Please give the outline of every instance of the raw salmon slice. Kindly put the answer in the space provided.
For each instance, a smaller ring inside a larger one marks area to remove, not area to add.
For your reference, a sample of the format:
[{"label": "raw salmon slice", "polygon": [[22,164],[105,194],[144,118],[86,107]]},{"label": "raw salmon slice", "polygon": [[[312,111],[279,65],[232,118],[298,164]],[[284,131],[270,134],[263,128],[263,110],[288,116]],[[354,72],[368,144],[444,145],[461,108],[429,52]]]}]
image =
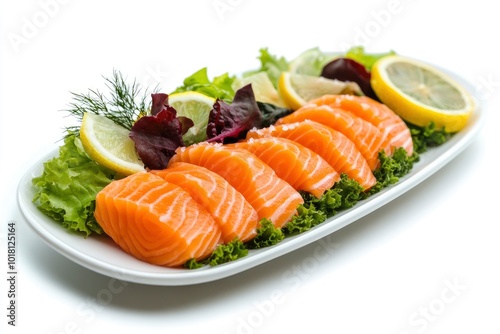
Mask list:
[{"label": "raw salmon slice", "polygon": [[310,120],[306,120],[300,122],[271,126],[267,128],[250,130],[247,134],[247,138],[258,138],[268,136],[275,136],[289,139],[298,143],[310,149],[320,155],[324,159],[339,173],[345,173],[352,179],[356,180],[365,190],[373,186],[377,182],[366,160],[362,155],[353,142],[340,132],[324,125]]},{"label": "raw salmon slice", "polygon": [[275,125],[293,123],[305,120],[311,120],[320,123],[344,134],[354,143],[368,163],[371,169],[374,170],[379,166],[380,162],[378,156],[380,151],[384,150],[388,155],[391,151],[390,146],[386,144],[384,134],[375,126],[371,123],[344,110],[339,108],[334,108],[328,105],[321,105],[309,104],[278,120]]},{"label": "raw salmon slice", "polygon": [[329,189],[340,179],[340,175],[319,155],[311,150],[295,142],[284,138],[272,137],[262,137],[264,138],[252,139],[234,144],[232,144],[236,147],[245,149],[255,155],[265,163],[271,167],[279,177],[287,182],[298,191],[305,191],[312,194],[318,198],[322,196],[325,191]]},{"label": "raw salmon slice", "polygon": [[202,166],[220,175],[242,194],[257,212],[259,219],[266,218],[271,220],[276,227],[282,227],[295,215],[297,206],[303,202],[301,195],[289,184],[277,176],[272,169],[250,152],[241,149],[231,148],[223,145],[203,142],[198,144],[179,148],[170,161],[169,165],[178,162],[186,162]]},{"label": "raw salmon slice", "polygon": [[256,235],[256,231],[259,221],[257,213],[244,197],[221,176],[203,167],[188,163],[178,162],[161,171],[151,171],[151,173],[159,176],[168,182],[177,185],[189,193],[191,197],[206,209],[210,213],[221,229],[224,242],[229,242],[237,238],[243,242],[253,239]]},{"label": "raw salmon slice", "polygon": [[409,155],[413,154],[413,144],[411,134],[409,129],[405,122],[395,113],[385,105],[365,96],[345,95],[326,95],[309,102],[312,104],[319,105],[328,105],[335,108],[340,108],[350,112],[357,116],[362,118],[376,126],[380,130],[387,136],[387,144],[393,149],[387,154],[392,155],[394,148],[403,147]]},{"label": "raw salmon slice", "polygon": [[167,182],[160,177],[151,173],[141,172],[112,182],[97,194],[95,214],[96,219],[106,233],[125,251],[138,259],[152,264],[173,267],[181,266],[190,259],[200,260],[208,257],[221,242],[221,233],[220,229],[210,214],[191,198],[189,194],[176,185]]}]

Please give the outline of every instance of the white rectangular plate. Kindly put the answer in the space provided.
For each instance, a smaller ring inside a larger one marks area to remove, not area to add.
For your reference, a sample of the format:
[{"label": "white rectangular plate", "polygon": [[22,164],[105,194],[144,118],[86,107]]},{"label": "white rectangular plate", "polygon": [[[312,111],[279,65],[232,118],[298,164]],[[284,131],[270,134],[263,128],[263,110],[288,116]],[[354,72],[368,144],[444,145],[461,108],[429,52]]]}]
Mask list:
[{"label": "white rectangular plate", "polygon": [[[484,116],[478,107],[466,127],[441,146],[429,149],[414,166],[411,172],[394,185],[360,202],[352,208],[337,214],[309,231],[296,236],[287,238],[275,246],[257,250],[251,250],[247,256],[239,260],[213,267],[207,266],[196,270],[167,268],[153,265],[140,261],[122,251],[111,239],[105,236],[94,236],[86,238],[68,231],[38,210],[32,202],[34,191],[31,181],[33,177],[40,175],[43,169],[43,163],[58,153],[57,149],[40,159],[38,163],[28,169],[20,182],[18,190],[18,203],[30,227],[53,249],[75,262],[93,271],[115,278],[132,282],[153,285],[173,286],[197,284],[216,280],[236,274],[281,256],[311,243],[336,231],[377,209],[411,189],[444,166],[466,148],[473,140],[481,127]],[[467,89],[471,86],[457,78]]]}]

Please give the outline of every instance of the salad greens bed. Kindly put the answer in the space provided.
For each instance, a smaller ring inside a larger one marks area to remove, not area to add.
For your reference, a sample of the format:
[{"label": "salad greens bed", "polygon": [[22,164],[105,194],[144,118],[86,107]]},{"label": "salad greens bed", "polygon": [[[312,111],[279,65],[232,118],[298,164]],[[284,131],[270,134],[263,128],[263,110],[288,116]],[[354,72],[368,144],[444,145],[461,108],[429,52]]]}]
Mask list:
[{"label": "salad greens bed", "polygon": [[[359,183],[345,176],[319,199],[303,192],[304,203],[298,207],[298,214],[282,229],[276,229],[269,220],[262,219],[257,236],[251,241],[244,243],[238,240],[219,246],[208,259],[200,262],[193,260],[187,262],[185,268],[196,268],[206,265],[212,266],[237,259],[247,255],[249,250],[275,245],[288,236],[299,234],[311,229],[342,210],[350,208],[367,197],[396,182],[410,171],[421,155],[430,147],[442,144],[453,135],[437,128],[432,123],[425,127],[418,127],[408,123],[414,143],[414,154],[409,157],[403,148],[396,150],[392,157],[386,156],[384,152],[379,153],[380,166],[374,173],[378,183],[365,193]],[[94,162],[84,150],[79,137],[79,126],[65,128],[64,139],[57,156],[43,163],[43,173],[32,180],[35,190],[33,201],[40,211],[69,230],[86,237],[104,233],[94,216],[96,194],[113,180],[124,177]],[[202,68],[184,80],[183,85],[171,92],[197,91],[217,99],[219,112],[224,113],[224,128],[220,129],[213,123],[214,133],[207,140],[226,142],[234,140],[254,126],[265,127],[273,124],[276,120],[293,111],[268,104],[249,100],[253,93],[233,91],[235,77],[227,73],[209,79],[206,68]],[[73,100],[67,111],[81,122],[84,112],[90,112],[105,116],[131,131],[131,138],[136,130],[136,121],[159,113],[165,108],[164,101],[169,95],[152,92],[143,92],[135,82],[129,85],[119,72],[114,71],[112,78],[105,78],[109,96],[93,89],[85,94],[73,94]],[[264,48],[260,52],[261,68],[242,74],[247,75],[262,71],[266,72],[275,86],[282,71],[288,70],[289,62],[283,57],[277,57]],[[354,60],[368,71],[375,60],[384,55],[367,54],[360,46],[345,52],[344,57]],[[246,114],[236,107],[238,100],[243,104],[256,105],[258,115]],[[326,63],[323,59],[311,65],[319,74]],[[183,145],[181,133],[176,136],[177,145]],[[150,104],[146,103],[149,94],[152,98]],[[259,120],[248,123],[249,118]],[[189,119],[184,123],[189,125]]]}]

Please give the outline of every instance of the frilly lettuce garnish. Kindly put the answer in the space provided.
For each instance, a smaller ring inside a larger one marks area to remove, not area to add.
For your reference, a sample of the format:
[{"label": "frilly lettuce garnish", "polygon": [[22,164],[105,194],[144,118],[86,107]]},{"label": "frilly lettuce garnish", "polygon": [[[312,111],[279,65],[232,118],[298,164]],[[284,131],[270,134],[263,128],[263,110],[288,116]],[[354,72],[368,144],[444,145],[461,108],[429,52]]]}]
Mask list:
[{"label": "frilly lettuce garnish", "polygon": [[115,173],[108,169],[97,164],[85,153],[80,140],[76,135],[72,134],[67,136],[59,150],[59,155],[49,160],[43,164],[44,168],[41,175],[32,179],[32,183],[36,189],[33,201],[40,211],[60,223],[69,230],[83,233],[86,237],[92,233],[100,234],[104,232],[94,218],[95,200],[97,193],[113,180]]}]

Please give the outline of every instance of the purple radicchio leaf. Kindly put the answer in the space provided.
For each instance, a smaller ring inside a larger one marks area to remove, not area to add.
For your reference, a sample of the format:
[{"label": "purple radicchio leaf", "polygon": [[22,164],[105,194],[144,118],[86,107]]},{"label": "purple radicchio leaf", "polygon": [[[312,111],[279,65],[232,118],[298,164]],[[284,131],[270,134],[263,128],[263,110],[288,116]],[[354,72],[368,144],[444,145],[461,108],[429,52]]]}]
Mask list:
[{"label": "purple radicchio leaf", "polygon": [[207,142],[219,142],[224,143],[233,142],[244,137],[249,130],[255,127],[259,127],[262,122],[262,115],[256,101],[251,85],[249,84],[236,91],[233,101],[229,104],[219,99],[214,104],[214,108],[210,111],[207,129]]},{"label": "purple radicchio leaf", "polygon": [[330,79],[336,79],[345,82],[353,82],[357,83],[364,94],[372,99],[379,100],[372,87],[370,82],[371,78],[371,73],[366,70],[365,66],[352,59],[346,58],[337,58],[324,66],[322,70],[321,76]]},{"label": "purple radicchio leaf", "polygon": [[[156,115],[163,110],[169,108],[168,99],[168,94],[162,93],[154,93],[156,94],[151,94],[152,100],[151,115]],[[182,129],[181,134],[184,135],[188,130],[188,129],[194,125],[194,123],[191,119],[184,116],[177,116],[182,125]]]},{"label": "purple radicchio leaf", "polygon": [[151,114],[152,116],[157,115],[157,114],[168,106],[168,94],[162,93],[154,93],[156,94],[151,94],[152,99]]},{"label": "purple radicchio leaf", "polygon": [[168,98],[168,94],[152,94],[152,108],[151,115],[141,117],[133,126],[130,133],[130,138],[134,141],[137,152],[142,161],[147,168],[156,170],[166,168],[171,157],[175,154],[175,150],[179,147],[184,146],[182,136],[193,123],[189,118],[183,117],[176,117],[176,113],[175,109],[167,104]]}]

